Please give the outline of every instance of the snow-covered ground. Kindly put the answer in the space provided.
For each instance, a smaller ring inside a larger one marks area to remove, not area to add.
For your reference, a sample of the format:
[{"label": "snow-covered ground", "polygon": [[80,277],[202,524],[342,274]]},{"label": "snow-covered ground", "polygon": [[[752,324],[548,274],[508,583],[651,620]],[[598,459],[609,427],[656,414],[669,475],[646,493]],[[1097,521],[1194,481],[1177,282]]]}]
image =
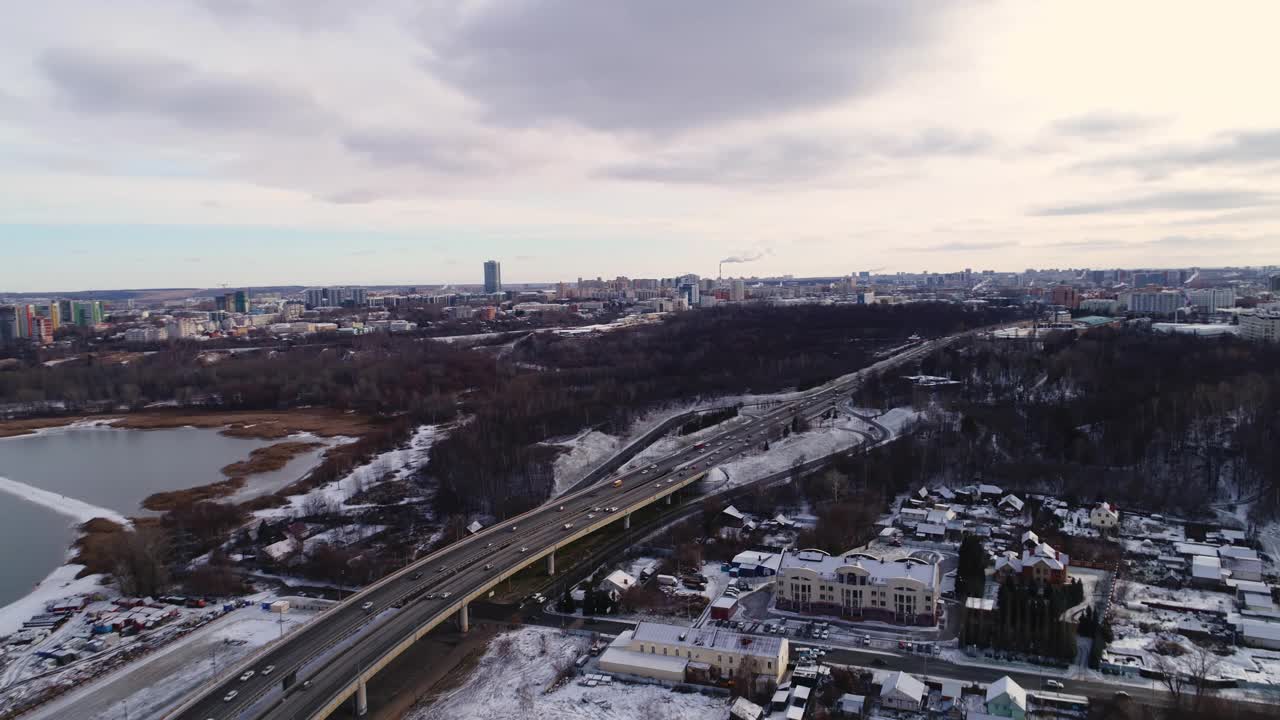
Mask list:
[{"label": "snow-covered ground", "polygon": [[56,568],[27,595],[7,605],[0,609],[0,637],[12,634],[21,628],[23,623],[35,615],[45,612],[46,603],[77,595],[86,595],[101,590],[100,583],[103,576],[94,574],[76,580],[76,575],[84,569],[84,565],[68,564]]},{"label": "snow-covered ground", "polygon": [[13,495],[27,501],[47,508],[72,519],[78,524],[83,523],[95,518],[104,518],[128,526],[128,520],[118,512],[97,506],[50,491],[39,488],[4,477],[0,477],[0,491]]},{"label": "snow-covered ground", "polygon": [[851,448],[864,442],[864,436],[855,431],[864,429],[866,425],[856,418],[840,418],[832,425],[820,426],[803,433],[795,433],[786,438],[771,442],[768,451],[759,450],[755,453],[717,466],[709,476],[708,481],[715,487],[722,483],[732,487],[779,472],[788,470],[795,465]]},{"label": "snow-covered ground", "polygon": [[427,462],[431,448],[444,431],[439,425],[423,425],[416,430],[404,447],[394,449],[381,454],[368,463],[355,469],[343,478],[300,495],[290,496],[288,505],[260,510],[255,513],[256,517],[273,519],[298,515],[315,498],[320,498],[328,505],[337,508],[352,508],[346,502],[357,492],[386,481],[407,479],[410,475]]},{"label": "snow-covered ground", "polygon": [[312,612],[294,610],[282,617],[263,611],[255,605],[234,611],[140,659],[117,670],[70,691],[24,716],[33,720],[103,720],[124,716],[126,706],[129,717],[158,717],[219,671],[223,671],[257,648],[295,630],[315,616]]},{"label": "snow-covered ground", "polygon": [[407,716],[409,720],[525,720],[531,718],[550,718],[574,720],[641,720],[661,718],[665,720],[720,720],[727,715],[727,700],[695,694],[677,694],[664,687],[649,685],[631,685],[615,681],[607,686],[585,687],[573,679],[567,684],[550,689],[560,669],[571,666],[575,658],[584,653],[589,643],[586,638],[538,628],[524,628],[496,636],[490,643],[477,668],[468,674],[464,683],[427,705],[416,708]]}]

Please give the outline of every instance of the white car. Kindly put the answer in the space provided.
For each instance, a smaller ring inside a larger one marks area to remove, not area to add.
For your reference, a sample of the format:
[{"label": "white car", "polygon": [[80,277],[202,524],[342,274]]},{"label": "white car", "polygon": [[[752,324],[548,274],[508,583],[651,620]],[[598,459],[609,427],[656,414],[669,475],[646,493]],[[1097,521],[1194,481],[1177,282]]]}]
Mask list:
[{"label": "white car", "polygon": [[589,520],[595,518],[595,514],[588,514],[587,517]]},{"label": "white car", "polygon": [[483,566],[486,571],[492,570],[494,566],[492,565],[494,564],[490,563]]},{"label": "white car", "polygon": [[1050,689],[1057,690],[1061,690],[1065,689],[1065,685],[1061,682],[1057,680],[1051,679],[1047,679],[1044,683],[1045,687]]},{"label": "white car", "polygon": [[238,695],[238,691],[233,690],[226,694],[223,698],[224,702],[229,702],[235,699]]},{"label": "white car", "polygon": [[268,665],[262,670],[261,674],[264,676],[270,675],[274,671],[275,667],[274,665]]},{"label": "white car", "polygon": [[255,673],[252,669],[242,674],[239,678],[240,681],[243,682],[247,681],[253,677]]},{"label": "white car", "polygon": [[365,612],[370,612],[373,608],[373,601],[367,601],[361,605],[361,610]]},{"label": "white car", "polygon": [[573,523],[566,523],[563,525],[563,529],[568,530],[572,529],[573,527]]},{"label": "white car", "polygon": [[441,599],[446,599],[451,596],[451,592],[447,591],[441,593]]},{"label": "white car", "polygon": [[527,547],[523,547],[523,545],[520,549],[520,553],[525,553],[527,552],[529,548]]}]

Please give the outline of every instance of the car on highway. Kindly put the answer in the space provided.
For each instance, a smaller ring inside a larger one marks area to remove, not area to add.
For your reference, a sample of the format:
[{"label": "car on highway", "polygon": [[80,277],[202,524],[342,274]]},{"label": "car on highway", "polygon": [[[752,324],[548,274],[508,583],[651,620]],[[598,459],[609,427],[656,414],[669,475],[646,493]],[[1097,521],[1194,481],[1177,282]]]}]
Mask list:
[{"label": "car on highway", "polygon": [[252,670],[248,670],[239,677],[240,682],[246,682],[254,676],[255,672]]},{"label": "car on highway", "polygon": [[519,527],[514,525],[510,527],[510,532],[515,533],[517,530],[518,528]]},{"label": "car on highway", "polygon": [[588,520],[593,519],[596,517],[595,514],[589,513],[587,516]]},{"label": "car on highway", "polygon": [[520,553],[525,553],[527,552],[529,548],[527,547],[522,546],[520,549]]},{"label": "car on highway", "polygon": [[657,488],[661,488],[661,483],[659,482],[660,483],[655,483],[654,487]]},{"label": "car on highway", "polygon": [[230,702],[235,699],[238,695],[238,691],[232,690],[223,696],[223,702]]},{"label": "car on highway", "polygon": [[623,480],[620,479],[616,480],[612,483],[613,487],[618,488],[622,487],[622,481]]},{"label": "car on highway", "polygon": [[409,580],[416,580],[420,579],[423,575],[423,571],[416,571],[409,576],[408,577]]},{"label": "car on highway", "polygon": [[361,605],[361,610],[367,613],[373,609],[373,601],[367,601]]},{"label": "car on highway", "polygon": [[1065,690],[1065,685],[1061,682],[1054,679],[1046,679],[1044,682],[1044,686],[1046,689],[1057,690]]},{"label": "car on highway", "polygon": [[484,570],[488,571],[493,569],[493,567],[494,567],[492,563],[489,563],[484,566]]},{"label": "car on highway", "polygon": [[446,565],[442,565],[440,566],[439,566],[437,571],[440,572],[444,572],[448,569]]},{"label": "car on highway", "polygon": [[275,665],[269,665],[262,669],[261,675],[266,676],[271,674],[275,669]]},{"label": "car on highway", "polygon": [[649,469],[644,469],[639,473],[642,475],[647,475],[649,471],[647,470]]},{"label": "car on highway", "polygon": [[437,594],[433,592],[426,595],[426,599],[431,600],[433,600],[437,598]]},{"label": "car on highway", "polygon": [[559,511],[563,511],[565,510],[565,506],[564,505],[560,505],[557,509]]},{"label": "car on highway", "polygon": [[563,525],[563,529],[568,530],[572,529],[573,527],[573,523],[566,523]]},{"label": "car on highway", "polygon": [[490,542],[485,545],[486,549],[492,548],[494,546],[494,542]]},{"label": "car on highway", "polygon": [[445,591],[440,594],[441,599],[446,599],[450,597],[451,596],[451,592],[447,591]]}]

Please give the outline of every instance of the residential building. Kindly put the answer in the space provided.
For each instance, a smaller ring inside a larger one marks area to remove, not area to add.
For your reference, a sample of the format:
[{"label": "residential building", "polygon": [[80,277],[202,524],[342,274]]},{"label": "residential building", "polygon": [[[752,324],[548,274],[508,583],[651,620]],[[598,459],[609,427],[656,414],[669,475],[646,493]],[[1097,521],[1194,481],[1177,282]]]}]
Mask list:
[{"label": "residential building", "polygon": [[53,326],[52,322],[49,318],[42,316],[37,316],[31,319],[31,332],[30,339],[34,342],[40,345],[48,345],[53,343]]},{"label": "residential building", "polygon": [[731,281],[730,294],[730,300],[735,301],[741,301],[745,299],[745,281],[741,279],[734,279]]},{"label": "residential building", "polygon": [[502,292],[501,267],[499,262],[494,260],[488,260],[483,264],[484,272],[484,293],[491,294]]},{"label": "residential building", "polygon": [[913,676],[903,672],[897,671],[885,677],[881,684],[880,701],[882,706],[896,710],[907,711],[920,711],[925,695],[925,685]]},{"label": "residential building", "polygon": [[1078,291],[1075,287],[1068,285],[1060,285],[1051,289],[1050,300],[1051,304],[1062,306],[1072,309],[1078,308],[1080,300]]},{"label": "residential building", "polygon": [[1173,315],[1186,305],[1183,295],[1176,291],[1135,291],[1122,296],[1122,302],[1127,306],[1129,313],[1163,316],[1169,316]]},{"label": "residential building", "polygon": [[619,596],[627,590],[635,586],[636,582],[635,578],[621,570],[615,570],[602,580],[598,588],[600,590],[615,596]]},{"label": "residential building", "polygon": [[167,338],[172,339],[181,339],[195,336],[198,331],[195,319],[188,317],[178,317],[171,320],[166,326]]},{"label": "residential building", "polygon": [[304,291],[304,303],[309,308],[322,307],[325,303],[325,289],[321,288],[309,288]]},{"label": "residential building", "polygon": [[47,309],[47,316],[50,320],[52,329],[56,330],[62,325],[61,316],[61,307],[60,303],[56,301],[49,302]]},{"label": "residential building", "polygon": [[988,686],[985,698],[987,714],[998,717],[1010,718],[1014,720],[1025,720],[1027,707],[1027,694],[1025,690],[1008,676],[1004,676]]},{"label": "residential building", "polygon": [[148,343],[161,341],[167,338],[166,329],[147,326],[145,327],[137,327],[126,330],[124,335],[126,342],[135,343]]},{"label": "residential building", "polygon": [[1118,313],[1120,308],[1120,301],[1113,299],[1102,299],[1094,298],[1081,300],[1078,306],[1080,310],[1092,313],[1104,315],[1113,315]]},{"label": "residential building", "polygon": [[858,617],[910,625],[934,625],[937,619],[938,590],[940,583],[938,566],[911,557],[888,561],[869,554],[850,551],[841,556],[832,556],[822,551],[810,549],[784,553],[779,572],[777,603],[780,608],[794,611],[835,614],[845,617]]},{"label": "residential building", "polygon": [[1094,527],[1100,530],[1106,530],[1115,528],[1119,521],[1119,515],[1109,503],[1105,502],[1100,502],[1090,510],[1090,524]]},{"label": "residential building", "polygon": [[34,305],[28,304],[19,304],[14,307],[16,336],[18,338],[32,339],[33,335],[33,327],[36,316],[36,309]]},{"label": "residential building", "polygon": [[250,309],[249,296],[246,290],[237,290],[234,294],[234,312],[245,314],[248,313]]},{"label": "residential building", "polygon": [[995,575],[999,581],[1014,575],[1019,575],[1027,580],[1056,585],[1064,584],[1068,579],[1069,556],[1056,550],[1046,543],[1040,542],[1035,537],[1030,549],[1024,549],[1020,557],[1009,551],[997,557],[995,563]]},{"label": "residential building", "polygon": [[1207,313],[1215,313],[1222,309],[1235,307],[1236,297],[1234,289],[1230,288],[1207,288],[1189,291],[1187,295],[1189,303],[1200,312]]},{"label": "residential building", "polygon": [[632,630],[622,632],[599,659],[602,671],[683,683],[687,673],[704,674],[713,680],[732,677],[745,666],[749,672],[780,681],[789,661],[789,642],[786,638],[745,635],[714,628],[696,628],[641,622]]},{"label": "residential building", "polygon": [[1241,336],[1248,340],[1263,342],[1280,342],[1280,311],[1259,311],[1252,313],[1240,315],[1240,324]]},{"label": "residential building", "polygon": [[17,332],[16,321],[16,308],[12,306],[0,307],[0,344],[5,344],[13,342],[19,337]]}]

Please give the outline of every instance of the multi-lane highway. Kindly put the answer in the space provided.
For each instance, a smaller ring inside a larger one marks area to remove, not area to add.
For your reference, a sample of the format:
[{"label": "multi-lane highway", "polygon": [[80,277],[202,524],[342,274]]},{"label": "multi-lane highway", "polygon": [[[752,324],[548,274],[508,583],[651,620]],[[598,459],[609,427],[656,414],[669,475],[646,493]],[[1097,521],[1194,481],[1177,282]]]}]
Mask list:
[{"label": "multi-lane highway", "polygon": [[[767,439],[776,438],[797,415],[816,418],[867,377],[915,359],[951,341],[924,342],[833,383],[800,394],[759,415],[743,417],[727,429],[642,468],[616,475],[462,540],[369,587],[292,634],[254,654],[225,677],[202,688],[199,693],[168,716],[180,720],[226,720],[232,718],[324,718],[368,678],[439,623],[457,615],[466,623],[467,603],[483,596],[496,584],[545,556],[554,563],[554,550],[612,522],[629,521],[629,513],[663,499],[700,479],[711,466],[756,449]],[[282,692],[283,678],[297,679]]]}]

